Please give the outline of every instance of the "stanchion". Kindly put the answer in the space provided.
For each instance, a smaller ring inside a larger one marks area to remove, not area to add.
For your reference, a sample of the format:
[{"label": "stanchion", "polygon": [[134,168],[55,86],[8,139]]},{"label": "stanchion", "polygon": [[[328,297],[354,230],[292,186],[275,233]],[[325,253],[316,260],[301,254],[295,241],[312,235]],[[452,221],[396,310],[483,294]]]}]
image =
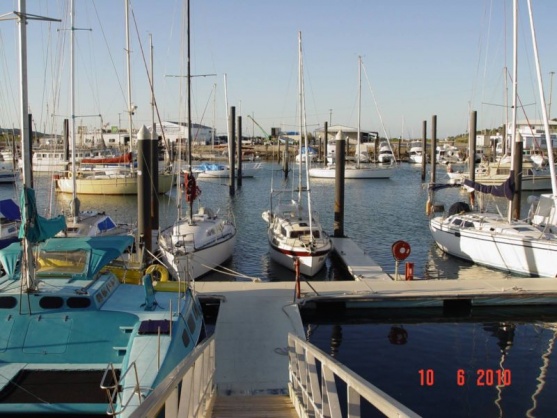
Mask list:
[{"label": "stanchion", "polygon": [[295,279],[296,281],[296,298],[300,299],[301,295],[300,274],[300,261],[298,257],[295,257],[294,260]]}]

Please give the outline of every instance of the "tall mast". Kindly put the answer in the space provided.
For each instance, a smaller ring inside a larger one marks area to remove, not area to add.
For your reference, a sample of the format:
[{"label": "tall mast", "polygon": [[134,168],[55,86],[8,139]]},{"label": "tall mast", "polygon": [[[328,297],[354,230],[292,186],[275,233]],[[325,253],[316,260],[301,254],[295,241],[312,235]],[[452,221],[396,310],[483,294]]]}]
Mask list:
[{"label": "tall mast", "polygon": [[528,5],[532,38],[533,46],[534,50],[536,67],[542,114],[544,125],[547,147],[548,160],[550,169],[552,192],[553,196],[557,196],[557,181],[555,177],[555,170],[551,136],[549,128],[549,121],[543,86],[542,76],[538,51],[531,4],[531,0],[528,0]]},{"label": "tall mast", "polygon": [[76,158],[75,160],[76,146],[75,99],[75,18],[74,0],[71,0],[70,6],[71,10],[71,30],[70,34],[71,38],[70,51],[71,58],[70,63],[70,69],[71,109],[71,119],[72,123],[71,130],[71,153],[72,175],[72,201],[70,206],[71,210],[71,215],[75,219],[79,214],[79,202],[76,191],[77,187],[76,180]]},{"label": "tall mast", "polygon": [[[193,175],[192,166],[192,143],[191,114],[191,60],[190,37],[190,0],[187,0],[187,72],[186,76],[187,80],[187,126],[188,148],[188,155],[189,173],[190,179]],[[193,221],[193,198],[191,198],[189,204],[189,211],[190,223],[194,222]]]},{"label": "tall mast", "polygon": [[[303,136],[303,120],[302,109],[303,103],[302,80],[303,73],[302,66],[302,35],[300,30],[298,33],[298,43],[299,47],[298,52],[299,63],[298,70],[298,80],[299,102],[299,122],[300,136],[299,155],[298,198],[298,202],[301,202],[302,184],[302,150],[301,146],[302,142],[301,140]],[[307,148],[306,153],[307,155]]]},{"label": "tall mast", "polygon": [[[518,0],[513,0],[513,75],[512,79],[513,85],[512,111],[511,134],[511,171],[516,170],[514,155],[516,151],[516,142],[518,138],[516,137],[517,97],[517,82],[518,66],[517,62],[518,28]],[[512,222],[513,205],[509,205],[508,218],[509,222]]]},{"label": "tall mast", "polygon": [[357,128],[356,161],[356,165],[359,169],[360,165],[360,147],[361,125],[361,76],[362,60],[361,56],[358,56],[358,65],[359,63],[358,70],[358,107]]},{"label": "tall mast", "polygon": [[126,56],[127,68],[128,90],[128,112],[129,134],[129,144],[131,148],[133,142],[132,138],[132,134],[133,124],[132,117],[134,110],[132,106],[132,101],[131,90],[132,92],[131,83],[131,71],[130,52],[131,54],[130,45],[129,17],[129,0],[124,0],[125,2],[126,33]]}]

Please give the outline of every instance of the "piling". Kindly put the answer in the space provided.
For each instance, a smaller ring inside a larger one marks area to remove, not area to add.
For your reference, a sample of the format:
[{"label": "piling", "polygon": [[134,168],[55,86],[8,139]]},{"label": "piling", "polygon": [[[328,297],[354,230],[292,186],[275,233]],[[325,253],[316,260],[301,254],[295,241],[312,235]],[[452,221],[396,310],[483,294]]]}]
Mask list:
[{"label": "piling", "polygon": [[151,230],[157,231],[159,228],[159,205],[158,194],[159,172],[158,167],[159,161],[158,137],[156,133],[156,124],[153,123],[152,128],[150,145],[151,159],[151,203],[150,208]]},{"label": "piling", "polygon": [[[421,181],[425,181],[426,176],[427,154],[427,121],[423,121],[422,138],[422,155],[423,153],[421,172]],[[432,163],[433,165],[433,161],[432,159]]]},{"label": "piling", "polygon": [[339,238],[344,237],[344,198],[345,176],[345,140],[341,139],[337,139],[335,142],[336,147],[335,156],[335,198],[334,215],[333,236]]},{"label": "piling", "polygon": [[437,138],[436,134],[437,122],[437,116],[433,114],[432,118],[431,137],[432,135],[431,146],[431,182],[433,185],[436,181],[436,156]]},{"label": "piling", "polygon": [[469,169],[469,177],[471,181],[475,181],[475,164],[476,156],[475,158],[476,142],[476,138],[477,116],[477,111],[472,111],[470,115],[469,141],[469,165],[468,163]]},{"label": "piling", "polygon": [[152,230],[150,213],[151,197],[151,184],[152,180],[151,175],[152,171],[151,162],[151,136],[146,128],[143,124],[137,135],[137,150],[138,168],[137,172],[138,184],[138,241],[144,240],[145,249],[148,253],[152,252]]},{"label": "piling", "polygon": [[323,155],[322,157],[325,164],[327,163],[328,147],[328,123],[326,120],[324,123],[324,148]]},{"label": "piling", "polygon": [[237,160],[238,164],[237,183],[237,187],[241,189],[242,183],[242,161],[243,157],[242,152],[242,117],[238,115],[237,122],[237,135],[238,139],[237,140],[238,145]]},{"label": "piling", "polygon": [[230,107],[229,122],[228,132],[229,160],[230,169],[229,184],[229,196],[235,196],[235,183],[234,179],[235,173],[235,140],[234,136],[235,132],[235,106]]}]

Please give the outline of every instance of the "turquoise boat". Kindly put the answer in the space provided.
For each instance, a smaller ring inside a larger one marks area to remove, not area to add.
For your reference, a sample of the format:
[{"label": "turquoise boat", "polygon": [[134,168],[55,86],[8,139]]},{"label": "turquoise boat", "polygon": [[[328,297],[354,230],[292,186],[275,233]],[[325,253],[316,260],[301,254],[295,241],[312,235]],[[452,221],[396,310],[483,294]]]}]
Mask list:
[{"label": "turquoise boat", "polygon": [[35,270],[33,274],[34,283],[31,287],[22,282],[23,253],[21,243],[14,243],[0,251],[0,262],[4,272],[0,279],[0,414],[20,413],[67,415],[106,413],[122,417],[128,416],[199,342],[205,335],[202,309],[189,288],[184,292],[155,292],[150,275],[143,276],[143,285],[122,284],[105,266],[127,251],[135,240],[130,236],[106,237],[53,238],[39,244],[32,250]]}]

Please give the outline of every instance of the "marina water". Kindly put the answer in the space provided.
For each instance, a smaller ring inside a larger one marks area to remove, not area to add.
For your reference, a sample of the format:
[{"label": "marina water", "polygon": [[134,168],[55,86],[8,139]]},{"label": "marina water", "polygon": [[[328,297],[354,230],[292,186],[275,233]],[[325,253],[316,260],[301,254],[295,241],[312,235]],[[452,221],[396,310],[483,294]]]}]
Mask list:
[{"label": "marina water", "polygon": [[[553,396],[557,393],[557,368],[554,347],[557,329],[557,309],[545,307],[536,309],[474,309],[473,315],[447,317],[441,312],[428,311],[428,315],[418,311],[380,312],[365,310],[348,314],[331,312],[304,317],[308,340],[419,414],[426,417],[557,417],[557,404]],[[402,164],[388,180],[352,180],[345,183],[344,232],[388,273],[394,274],[395,268],[390,246],[397,240],[405,240],[411,245],[411,253],[407,261],[413,262],[415,279],[463,279],[502,278],[510,275],[449,257],[438,250],[430,235],[425,211],[427,190],[422,183],[420,167]],[[266,163],[255,178],[245,178],[233,197],[229,196],[228,179],[200,180],[201,203],[216,210],[233,212],[238,229],[237,248],[225,272],[212,273],[201,280],[231,280],[292,281],[294,294],[294,273],[269,260],[266,225],[260,214],[270,206],[270,187],[279,188],[284,175],[277,164]],[[119,222],[137,222],[137,196],[80,196],[81,210],[104,210]],[[335,192],[333,180],[311,179],[313,209],[319,212],[322,225],[332,234]],[[55,193],[49,175],[36,176],[35,186],[41,211],[46,216],[67,210],[71,196]],[[170,225],[177,217],[177,202],[174,191],[160,197],[160,228]],[[352,280],[333,257],[313,280]],[[456,188],[439,192],[437,202],[444,202],[446,207],[458,199],[466,201],[466,195]],[[0,198],[20,198],[16,186],[1,185]],[[523,194],[522,216],[527,214],[527,195]],[[444,172],[439,168],[436,179],[444,181]],[[498,201],[499,210],[506,211],[505,203]],[[365,416],[376,416],[370,407]],[[398,269],[404,275],[404,264]],[[290,180],[298,174],[291,172]]]}]

